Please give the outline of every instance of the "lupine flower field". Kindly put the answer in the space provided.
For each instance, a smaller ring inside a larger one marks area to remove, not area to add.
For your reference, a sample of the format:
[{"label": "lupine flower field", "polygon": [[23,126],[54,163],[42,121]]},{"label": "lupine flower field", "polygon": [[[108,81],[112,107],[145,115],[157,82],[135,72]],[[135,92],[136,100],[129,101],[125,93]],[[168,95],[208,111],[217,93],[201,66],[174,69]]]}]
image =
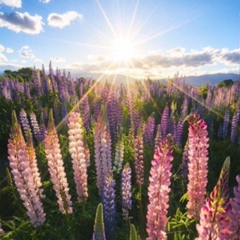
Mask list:
[{"label": "lupine flower field", "polygon": [[239,129],[240,99],[240,82],[223,81],[215,86],[208,83],[199,87],[189,85],[184,79],[177,76],[164,82],[149,79],[141,81],[120,83],[94,80],[90,78],[72,78],[71,74],[58,69],[54,71],[50,62],[48,71],[32,68],[29,76],[7,75],[0,76],[0,239],[48,239],[113,240],[138,239],[159,240],[169,239],[178,240],[240,240],[240,133]]}]

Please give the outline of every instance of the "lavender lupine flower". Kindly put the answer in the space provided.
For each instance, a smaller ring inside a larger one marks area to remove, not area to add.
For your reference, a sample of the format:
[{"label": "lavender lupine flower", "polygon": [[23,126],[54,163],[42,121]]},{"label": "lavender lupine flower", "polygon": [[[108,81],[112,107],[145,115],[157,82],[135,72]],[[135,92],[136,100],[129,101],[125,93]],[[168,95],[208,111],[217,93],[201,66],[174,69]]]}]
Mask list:
[{"label": "lavender lupine flower", "polygon": [[129,209],[130,211],[132,207],[132,203],[131,182],[131,169],[129,165],[129,163],[126,163],[123,169],[121,176],[121,184],[122,202],[122,211],[123,217],[126,221],[128,217],[128,215]]},{"label": "lavender lupine flower", "polygon": [[179,120],[177,124],[175,139],[175,141],[178,146],[182,146],[183,137],[184,123],[183,119],[179,119]]},{"label": "lavender lupine flower", "polygon": [[155,117],[153,112],[149,117],[145,126],[144,132],[143,134],[143,138],[144,144],[146,144],[150,146],[153,146],[154,142],[155,128]]},{"label": "lavender lupine flower", "polygon": [[87,163],[84,149],[83,128],[82,122],[81,120],[80,113],[76,112],[71,112],[69,115],[68,119],[68,123],[69,145],[69,151],[71,154],[74,173],[74,178],[79,202],[82,202],[86,200],[88,196],[87,179]]},{"label": "lavender lupine flower", "polygon": [[9,164],[12,170],[11,171],[17,189],[19,193],[20,197],[23,201],[23,204],[27,211],[27,214],[30,219],[31,224],[35,227],[39,226],[43,224],[45,220],[45,212],[44,214],[42,203],[40,199],[41,195],[41,191],[39,188],[40,184],[37,179],[39,175],[37,167],[34,163],[35,159],[33,153],[29,154],[29,145],[28,148],[23,137],[21,129],[17,122],[16,114],[13,111],[12,116],[12,127],[10,137],[8,143]]},{"label": "lavender lupine flower", "polygon": [[232,198],[230,199],[231,211],[231,222],[232,236],[231,240],[236,240],[240,239],[240,175],[236,176],[237,186],[235,186],[233,192],[234,190],[234,198]]},{"label": "lavender lupine flower", "polygon": [[26,98],[31,99],[30,88],[30,84],[28,82],[24,82],[24,94]]},{"label": "lavender lupine flower", "polygon": [[189,218],[199,219],[200,210],[204,204],[204,200],[206,192],[207,179],[208,169],[208,151],[207,149],[209,145],[208,143],[209,139],[208,138],[207,125],[204,120],[202,120],[198,114],[190,114],[187,118],[189,124],[188,143],[188,157],[189,161],[188,166],[189,173],[188,174],[188,180],[187,191],[189,199],[187,204],[188,214]]},{"label": "lavender lupine flower", "polygon": [[161,137],[162,139],[165,138],[166,134],[167,135],[169,127],[169,108],[167,105],[164,109],[164,110],[161,117]]},{"label": "lavender lupine flower", "polygon": [[90,110],[88,96],[86,95],[84,95],[81,101],[80,108],[81,114],[83,121],[83,122],[86,132],[89,132],[90,128]]},{"label": "lavender lupine flower", "polygon": [[94,121],[97,122],[101,109],[101,97],[98,96],[94,98],[93,106],[94,110],[93,108],[94,112]]},{"label": "lavender lupine flower", "polygon": [[223,125],[223,138],[226,138],[228,135],[228,131],[229,123],[230,113],[228,109],[225,111]]},{"label": "lavender lupine flower", "polygon": [[21,125],[23,129],[25,138],[27,138],[28,132],[29,128],[30,130],[30,125],[28,120],[27,115],[24,109],[21,109],[20,113],[19,114]]},{"label": "lavender lupine flower", "polygon": [[188,156],[188,141],[187,141],[184,147],[182,156],[182,160],[181,167],[180,176],[185,179],[186,177],[187,179],[188,173],[188,165],[189,161]]},{"label": "lavender lupine flower", "polygon": [[204,206],[201,208],[200,217],[200,223],[196,226],[199,236],[196,240],[211,240],[216,239],[216,240],[220,239],[225,240],[232,239],[231,237],[232,233],[230,223],[231,223],[230,214],[229,193],[228,180],[229,178],[230,160],[229,156],[225,161],[221,171],[219,179],[216,185],[210,195],[211,196],[206,198]]},{"label": "lavender lupine flower", "polygon": [[37,121],[36,116],[34,112],[33,111],[30,115],[30,122],[33,129],[34,136],[37,141],[40,141],[41,139],[39,126]]},{"label": "lavender lupine flower", "polygon": [[115,187],[116,183],[114,179],[113,180],[113,175],[111,171],[105,176],[105,178],[103,187],[102,200],[103,207],[104,213],[104,219],[105,227],[106,239],[114,239],[114,237],[116,233],[116,208],[115,197],[116,199]]},{"label": "lavender lupine flower", "polygon": [[52,110],[51,110],[49,114],[48,129],[47,136],[46,134],[45,141],[45,150],[46,156],[48,163],[48,168],[50,175],[51,180],[53,184],[53,188],[54,188],[59,206],[59,208],[62,214],[71,214],[72,212],[72,206],[71,197],[69,194],[69,190],[66,175],[63,164],[63,160],[62,158],[58,135],[55,127],[54,122]]},{"label": "lavender lupine flower", "polygon": [[143,138],[141,134],[138,134],[134,140],[134,165],[136,177],[136,183],[139,185],[143,185],[144,181],[144,158],[143,153],[144,155],[143,144]]},{"label": "lavender lupine flower", "polygon": [[47,134],[47,130],[45,125],[44,123],[44,119],[43,112],[41,112],[40,120],[39,133],[40,140],[43,142]]},{"label": "lavender lupine flower", "polygon": [[173,138],[169,133],[163,140],[160,144],[156,151],[154,155],[154,159],[152,161],[152,166],[150,172],[149,184],[148,191],[149,202],[147,216],[147,226],[148,240],[156,240],[160,239],[162,240],[167,239],[166,232],[166,225],[168,220],[167,217],[167,210],[169,206],[168,202],[169,202],[170,183],[170,178],[172,174],[171,171],[172,164],[171,163],[173,159],[172,153],[173,151]]},{"label": "lavender lupine flower", "polygon": [[237,139],[238,122],[239,120],[239,111],[238,111],[233,115],[231,129],[231,134],[230,139],[232,143],[236,143]]},{"label": "lavender lupine flower", "polygon": [[157,129],[156,136],[154,142],[154,151],[156,151],[161,141],[161,125],[159,124],[157,125]]},{"label": "lavender lupine flower", "polygon": [[111,147],[111,139],[107,124],[107,121],[103,119],[103,113],[101,113],[96,124],[94,138],[95,159],[95,163],[97,176],[97,186],[99,190],[100,195],[101,195],[104,181],[104,179],[109,172],[112,168]]}]

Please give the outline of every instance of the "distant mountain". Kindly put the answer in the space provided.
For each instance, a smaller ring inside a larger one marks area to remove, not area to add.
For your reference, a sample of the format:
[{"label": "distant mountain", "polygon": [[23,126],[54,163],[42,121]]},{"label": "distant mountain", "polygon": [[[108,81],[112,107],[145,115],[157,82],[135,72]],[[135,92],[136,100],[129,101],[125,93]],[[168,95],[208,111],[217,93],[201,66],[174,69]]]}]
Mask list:
[{"label": "distant mountain", "polygon": [[231,73],[220,73],[216,74],[209,74],[197,76],[189,76],[185,77],[187,83],[198,86],[208,82],[212,84],[215,84],[224,80],[229,79],[234,80],[232,81],[240,80],[240,76],[239,74]]}]

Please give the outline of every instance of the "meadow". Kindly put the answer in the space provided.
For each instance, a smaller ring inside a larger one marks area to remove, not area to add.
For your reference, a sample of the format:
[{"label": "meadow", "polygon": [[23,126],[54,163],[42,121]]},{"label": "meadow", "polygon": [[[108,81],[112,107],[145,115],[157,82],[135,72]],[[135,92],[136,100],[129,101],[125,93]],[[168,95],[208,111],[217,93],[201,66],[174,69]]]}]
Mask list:
[{"label": "meadow", "polygon": [[240,239],[240,134],[239,127],[240,101],[240,82],[236,81],[226,80],[214,85],[207,83],[201,86],[192,86],[178,76],[163,82],[149,79],[133,82],[116,83],[88,78],[73,79],[70,74],[58,69],[54,71],[50,63],[47,74],[45,69],[28,68],[17,71],[6,71],[0,80],[0,239],[79,239],[83,240],[146,239],[156,240],[169,239],[179,240],[206,239]]}]

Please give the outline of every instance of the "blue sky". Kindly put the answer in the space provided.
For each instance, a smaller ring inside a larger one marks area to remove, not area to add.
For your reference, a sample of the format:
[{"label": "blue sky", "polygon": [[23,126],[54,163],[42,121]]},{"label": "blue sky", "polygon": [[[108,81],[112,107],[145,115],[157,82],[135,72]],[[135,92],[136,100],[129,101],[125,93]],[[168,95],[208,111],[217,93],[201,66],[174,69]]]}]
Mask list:
[{"label": "blue sky", "polygon": [[229,72],[239,73],[240,63],[240,22],[239,18],[240,0],[184,0],[180,1],[176,0],[144,0],[140,1],[134,0],[70,0],[66,1],[60,0],[0,0],[0,71],[24,67],[32,67],[41,68],[43,63],[46,69],[51,60],[54,68],[64,69],[78,76],[87,76],[96,78],[102,75],[111,75],[120,74],[140,79],[151,78],[156,79],[174,76],[177,72],[182,76]]}]

